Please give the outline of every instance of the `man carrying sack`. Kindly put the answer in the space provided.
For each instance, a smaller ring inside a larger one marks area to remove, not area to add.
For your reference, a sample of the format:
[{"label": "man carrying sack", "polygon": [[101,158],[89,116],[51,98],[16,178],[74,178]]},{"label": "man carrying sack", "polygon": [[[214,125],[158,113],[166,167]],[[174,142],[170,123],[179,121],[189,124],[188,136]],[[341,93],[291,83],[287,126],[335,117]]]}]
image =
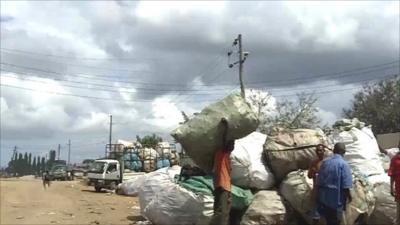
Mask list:
[{"label": "man carrying sack", "polygon": [[234,140],[227,140],[228,125],[228,121],[224,118],[222,118],[220,123],[222,127],[223,131],[222,140],[223,148],[219,150],[215,153],[213,173],[214,173],[214,214],[211,220],[210,225],[229,225],[229,216],[231,208],[231,174],[230,159],[230,155],[234,148]]}]

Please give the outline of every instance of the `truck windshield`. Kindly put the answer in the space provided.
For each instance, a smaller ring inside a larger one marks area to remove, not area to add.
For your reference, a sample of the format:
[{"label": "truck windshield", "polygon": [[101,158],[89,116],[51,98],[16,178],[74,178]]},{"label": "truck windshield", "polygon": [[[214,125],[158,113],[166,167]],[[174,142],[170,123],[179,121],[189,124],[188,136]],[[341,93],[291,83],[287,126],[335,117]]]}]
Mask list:
[{"label": "truck windshield", "polygon": [[89,170],[91,172],[97,172],[102,173],[104,171],[104,167],[106,163],[104,162],[94,162],[91,166]]}]

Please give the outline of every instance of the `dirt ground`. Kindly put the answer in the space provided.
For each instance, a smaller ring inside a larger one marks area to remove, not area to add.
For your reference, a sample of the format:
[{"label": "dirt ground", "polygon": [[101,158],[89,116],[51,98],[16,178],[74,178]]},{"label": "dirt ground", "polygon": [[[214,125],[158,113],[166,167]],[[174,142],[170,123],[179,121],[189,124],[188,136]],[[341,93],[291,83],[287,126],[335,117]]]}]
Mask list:
[{"label": "dirt ground", "polygon": [[50,188],[46,189],[43,188],[41,180],[37,179],[23,180],[14,178],[10,179],[0,179],[1,203],[0,224],[119,224],[123,225],[128,224],[141,224],[144,219],[140,215],[140,211],[138,198],[123,196],[105,192],[99,193],[94,192],[94,187],[84,186],[80,181],[58,181],[52,182]]}]

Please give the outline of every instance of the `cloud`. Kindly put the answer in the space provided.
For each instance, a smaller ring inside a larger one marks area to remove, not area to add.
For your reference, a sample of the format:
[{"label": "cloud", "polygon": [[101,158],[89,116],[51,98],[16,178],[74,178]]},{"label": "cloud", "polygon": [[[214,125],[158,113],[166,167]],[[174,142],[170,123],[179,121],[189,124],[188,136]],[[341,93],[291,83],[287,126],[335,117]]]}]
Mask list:
[{"label": "cloud", "polygon": [[[301,91],[327,92],[319,95],[318,107],[323,121],[330,122],[340,116],[342,108],[348,106],[354,92],[358,90],[362,82],[376,78],[383,78],[393,73],[399,73],[397,64],[351,73],[341,72],[397,60],[399,53],[399,2],[393,2],[171,2],[166,3],[149,1],[130,2],[44,2],[40,3],[1,1],[1,57],[1,83],[37,90],[31,91],[5,87],[1,88],[1,116],[2,146],[11,147],[16,144],[29,144],[24,140],[31,140],[32,147],[44,143],[54,146],[68,138],[85,143],[101,143],[76,148],[76,152],[85,157],[103,155],[103,142],[108,140],[108,115],[113,114],[113,139],[122,138],[130,139],[138,134],[143,135],[155,132],[169,139],[169,131],[181,121],[181,110],[190,115],[238,88],[237,68],[228,69],[227,50],[236,50],[231,44],[239,32],[243,35],[243,49],[251,53],[244,65],[244,82],[246,87],[267,91],[278,100],[292,96]],[[88,98],[49,94],[49,92],[92,97]],[[3,158],[9,158],[9,152],[1,151]],[[237,56],[234,52],[230,62],[237,60]]]}]

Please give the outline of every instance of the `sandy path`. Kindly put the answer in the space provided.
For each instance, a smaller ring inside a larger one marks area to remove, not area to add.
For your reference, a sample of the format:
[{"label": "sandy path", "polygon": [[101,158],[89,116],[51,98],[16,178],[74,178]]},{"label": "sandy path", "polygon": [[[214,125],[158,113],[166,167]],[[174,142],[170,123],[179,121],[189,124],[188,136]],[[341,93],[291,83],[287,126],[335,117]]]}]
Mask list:
[{"label": "sandy path", "polygon": [[139,209],[138,199],[133,197],[129,197],[106,193],[97,193],[93,191],[93,187],[84,186],[76,181],[52,182],[52,186],[45,191],[40,180],[30,180],[4,179],[0,181],[1,195],[1,204],[0,223],[3,224],[134,224],[134,221],[143,220],[140,216]]}]

